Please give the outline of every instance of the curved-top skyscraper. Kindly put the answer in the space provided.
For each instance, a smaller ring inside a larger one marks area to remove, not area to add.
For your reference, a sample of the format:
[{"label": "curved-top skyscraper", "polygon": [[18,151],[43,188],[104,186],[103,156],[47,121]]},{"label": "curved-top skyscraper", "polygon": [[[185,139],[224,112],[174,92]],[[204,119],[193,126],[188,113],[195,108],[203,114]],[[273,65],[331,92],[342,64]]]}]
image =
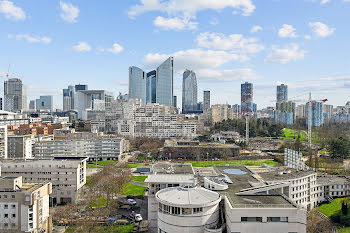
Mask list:
[{"label": "curved-top skyscraper", "polygon": [[182,96],[182,113],[190,113],[197,110],[197,101],[198,95],[196,75],[195,72],[189,70],[185,70],[183,74]]},{"label": "curved-top skyscraper", "polygon": [[169,106],[172,107],[173,105],[173,57],[170,57],[165,61],[157,68],[156,77],[156,103]]}]

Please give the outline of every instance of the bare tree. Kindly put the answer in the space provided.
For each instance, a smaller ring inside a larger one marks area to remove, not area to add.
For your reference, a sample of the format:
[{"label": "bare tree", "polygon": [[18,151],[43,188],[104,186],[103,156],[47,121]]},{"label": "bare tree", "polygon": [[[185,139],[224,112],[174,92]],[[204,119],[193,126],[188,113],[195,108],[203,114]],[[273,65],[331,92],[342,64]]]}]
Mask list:
[{"label": "bare tree", "polygon": [[307,233],[332,233],[332,226],[331,222],[326,219],[321,218],[317,213],[317,210],[312,210],[314,211],[309,211],[307,214]]}]

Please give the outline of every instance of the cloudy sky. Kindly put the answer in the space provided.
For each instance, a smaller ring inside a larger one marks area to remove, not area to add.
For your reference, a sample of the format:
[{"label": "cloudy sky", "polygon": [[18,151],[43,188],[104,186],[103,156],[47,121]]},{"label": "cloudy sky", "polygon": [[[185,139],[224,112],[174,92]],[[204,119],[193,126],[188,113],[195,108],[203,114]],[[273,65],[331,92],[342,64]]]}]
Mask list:
[{"label": "cloudy sky", "polygon": [[181,99],[181,74],[186,68],[196,71],[199,89],[199,100],[202,101],[202,90],[211,90],[212,103],[225,103],[234,104],[240,102],[240,84],[245,81],[254,82],[254,100],[259,108],[272,105],[275,98],[276,84],[284,83],[289,85],[289,98],[305,99],[304,94],[311,91],[315,99],[328,98],[330,103],[336,105],[344,105],[350,96],[350,32],[349,28],[350,16],[350,0],[175,0],[103,0],[97,1],[75,0],[66,1],[0,0],[0,76],[4,76],[10,64],[10,72],[13,77],[20,77],[28,87],[28,101],[42,95],[53,95],[55,108],[62,108],[62,89],[71,84],[83,83],[88,85],[90,89],[104,89],[116,93],[126,93],[128,89],[128,67],[134,65],[148,71],[155,68],[171,54],[175,58],[175,94]]}]

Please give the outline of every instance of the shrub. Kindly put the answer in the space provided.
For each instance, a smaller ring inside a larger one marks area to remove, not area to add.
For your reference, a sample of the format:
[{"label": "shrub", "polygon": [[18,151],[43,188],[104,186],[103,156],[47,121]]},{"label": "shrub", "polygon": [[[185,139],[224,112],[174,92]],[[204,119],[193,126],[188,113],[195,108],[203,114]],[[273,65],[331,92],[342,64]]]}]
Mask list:
[{"label": "shrub", "polygon": [[346,216],[342,215],[341,217],[340,215],[340,224],[341,224],[345,226],[350,226],[350,216]]},{"label": "shrub", "polygon": [[340,217],[343,216],[341,213],[337,213],[335,215],[334,213],[331,217],[331,220],[335,223],[340,223]]}]

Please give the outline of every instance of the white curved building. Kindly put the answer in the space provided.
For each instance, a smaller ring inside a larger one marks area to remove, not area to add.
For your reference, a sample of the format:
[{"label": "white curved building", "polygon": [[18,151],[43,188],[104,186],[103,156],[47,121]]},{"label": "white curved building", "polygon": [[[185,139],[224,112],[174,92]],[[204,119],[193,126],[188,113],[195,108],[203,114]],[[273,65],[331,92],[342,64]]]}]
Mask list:
[{"label": "white curved building", "polygon": [[[219,225],[219,204],[221,200],[221,195],[217,193],[198,186],[187,185],[182,187],[174,187],[161,190],[156,193],[156,199],[159,204],[158,215],[158,232],[161,233],[169,232],[174,233],[192,233],[215,232],[222,232],[222,231]],[[217,231],[216,228],[220,228]]]}]

